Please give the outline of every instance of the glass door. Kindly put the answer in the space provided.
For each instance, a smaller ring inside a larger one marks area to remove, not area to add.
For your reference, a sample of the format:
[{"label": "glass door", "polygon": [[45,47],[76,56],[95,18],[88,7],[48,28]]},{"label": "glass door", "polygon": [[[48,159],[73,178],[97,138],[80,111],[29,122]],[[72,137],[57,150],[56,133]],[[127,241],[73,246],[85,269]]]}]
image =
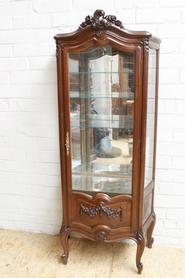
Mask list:
[{"label": "glass door", "polygon": [[132,194],[132,171],[133,149],[134,87],[135,74],[133,53],[122,52],[115,50],[110,46],[104,47],[92,48],[84,51],[76,52],[70,52],[68,56],[69,70],[70,111],[72,159],[72,191],[82,191],[92,195],[95,192],[104,192],[110,195],[119,194]]}]

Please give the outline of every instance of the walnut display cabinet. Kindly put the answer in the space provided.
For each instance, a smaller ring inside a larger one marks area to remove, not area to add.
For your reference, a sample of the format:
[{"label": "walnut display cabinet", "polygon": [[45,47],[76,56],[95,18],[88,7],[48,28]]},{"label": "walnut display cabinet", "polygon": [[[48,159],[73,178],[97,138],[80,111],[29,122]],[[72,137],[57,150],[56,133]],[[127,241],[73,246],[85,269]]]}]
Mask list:
[{"label": "walnut display cabinet", "polygon": [[109,242],[120,241],[126,239],[132,239],[137,243],[136,262],[138,273],[142,272],[141,258],[145,245],[150,248],[153,242],[152,234],[155,223],[155,215],[153,207],[155,170],[156,135],[157,115],[158,65],[160,40],[145,31],[129,31],[124,28],[121,22],[114,15],[107,15],[101,10],[96,10],[92,16],[87,16],[76,32],[56,35],[58,88],[60,147],[62,186],[63,212],[63,221],[60,234],[64,252],[62,257],[64,264],[67,264],[68,256],[68,239],[72,231],[91,240]]}]

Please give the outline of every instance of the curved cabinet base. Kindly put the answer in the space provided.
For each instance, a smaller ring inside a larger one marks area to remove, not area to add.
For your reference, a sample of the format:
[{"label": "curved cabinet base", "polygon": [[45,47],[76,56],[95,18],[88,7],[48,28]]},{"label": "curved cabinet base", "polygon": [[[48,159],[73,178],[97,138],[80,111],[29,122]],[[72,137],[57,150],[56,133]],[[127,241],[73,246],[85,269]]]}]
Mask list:
[{"label": "curved cabinet base", "polygon": [[153,241],[152,234],[155,224],[155,213],[153,213],[150,218],[148,222],[149,223],[146,223],[144,228],[146,228],[139,231],[138,232],[119,235],[119,238],[112,238],[112,240],[110,236],[111,234],[111,230],[108,226],[102,225],[97,225],[96,227],[92,228],[92,230],[94,237],[92,237],[92,234],[89,234],[77,228],[67,226],[66,224],[63,224],[60,233],[62,246],[63,248],[63,252],[62,259],[64,264],[67,264],[69,252],[68,241],[69,235],[70,237],[70,232],[76,232],[81,235],[88,239],[96,241],[109,242],[115,242],[126,239],[131,239],[135,241],[137,245],[136,258],[136,266],[139,274],[141,274],[143,269],[143,265],[141,261],[141,258],[143,254],[145,246],[151,248],[152,246]]}]

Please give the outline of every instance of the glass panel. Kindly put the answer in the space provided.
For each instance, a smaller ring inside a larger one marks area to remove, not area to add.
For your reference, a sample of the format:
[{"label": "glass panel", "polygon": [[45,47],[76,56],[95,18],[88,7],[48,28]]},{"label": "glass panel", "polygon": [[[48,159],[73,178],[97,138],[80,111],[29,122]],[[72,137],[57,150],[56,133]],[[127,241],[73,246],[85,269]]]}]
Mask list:
[{"label": "glass panel", "polygon": [[89,49],[86,51],[69,53],[70,112],[72,151],[72,190],[93,192],[96,191],[113,193],[122,193],[131,194],[132,190],[132,160],[133,138],[133,122],[134,100],[134,71],[133,54],[119,52],[114,50],[110,47],[105,47],[101,48]]},{"label": "glass panel", "polygon": [[149,54],[149,61],[148,82],[148,90],[147,109],[147,113],[146,134],[146,142],[145,163],[145,174],[144,185],[145,187],[152,181],[153,177],[153,169],[154,149],[154,135],[155,115],[155,100],[156,80],[156,50],[152,49],[150,49]]}]

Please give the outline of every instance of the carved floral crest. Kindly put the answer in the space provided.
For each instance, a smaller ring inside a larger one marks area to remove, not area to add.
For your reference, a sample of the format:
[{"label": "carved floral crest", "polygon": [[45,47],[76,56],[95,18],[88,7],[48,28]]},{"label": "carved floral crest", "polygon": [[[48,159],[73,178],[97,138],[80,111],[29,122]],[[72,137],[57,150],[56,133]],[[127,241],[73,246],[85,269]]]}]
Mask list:
[{"label": "carved floral crest", "polygon": [[81,215],[85,214],[89,216],[90,217],[96,217],[98,215],[102,216],[102,214],[104,214],[109,218],[113,218],[122,217],[122,209],[120,208],[111,208],[104,206],[101,202],[100,204],[96,206],[88,207],[81,203],[80,206],[80,213]]},{"label": "carved floral crest", "polygon": [[81,23],[79,29],[80,29],[84,28],[88,26],[92,26],[96,29],[102,29],[108,26],[110,26],[114,25],[122,29],[124,28],[121,21],[119,20],[117,20],[116,16],[112,15],[105,15],[105,12],[102,10],[96,10],[93,15],[93,16],[88,15],[85,19],[85,21]]}]

